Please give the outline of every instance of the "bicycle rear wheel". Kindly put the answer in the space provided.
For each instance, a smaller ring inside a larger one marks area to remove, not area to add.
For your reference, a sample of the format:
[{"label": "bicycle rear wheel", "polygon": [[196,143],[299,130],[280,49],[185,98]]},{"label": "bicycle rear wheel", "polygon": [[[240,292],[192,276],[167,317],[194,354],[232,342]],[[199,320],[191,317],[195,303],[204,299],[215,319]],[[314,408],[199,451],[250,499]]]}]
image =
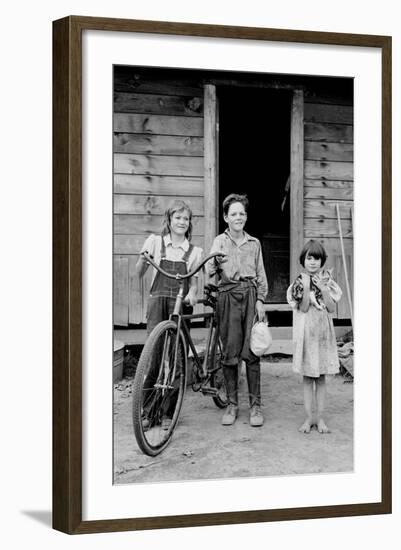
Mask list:
[{"label": "bicycle rear wheel", "polygon": [[228,404],[228,400],[226,388],[221,361],[222,356],[221,351],[220,344],[218,343],[215,350],[212,366],[211,364],[210,387],[217,390],[217,393],[212,398],[217,407],[224,409]]},{"label": "bicycle rear wheel", "polygon": [[159,323],[150,334],[145,345],[138,363],[133,385],[133,407],[132,412],[134,433],[139,447],[146,455],[155,456],[161,452],[169,443],[177,423],[183,400],[186,384],[186,350],[184,337],[182,332],[177,334],[177,325],[171,320]]}]

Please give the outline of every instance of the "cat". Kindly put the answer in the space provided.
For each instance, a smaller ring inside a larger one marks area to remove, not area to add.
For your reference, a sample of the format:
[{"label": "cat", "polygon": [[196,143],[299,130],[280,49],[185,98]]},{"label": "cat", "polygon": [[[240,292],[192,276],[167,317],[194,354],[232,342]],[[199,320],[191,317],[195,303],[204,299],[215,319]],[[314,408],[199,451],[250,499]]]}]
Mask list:
[{"label": "cat", "polygon": [[[321,290],[317,287],[313,281],[311,275],[310,280],[310,302],[313,306],[319,310],[325,309],[326,307],[323,301]],[[292,290],[292,295],[294,299],[298,302],[302,301],[304,289],[302,281],[302,277],[300,274],[296,279],[293,285]],[[331,268],[326,270],[322,270],[320,273],[316,274],[322,284],[328,285],[332,277],[333,268]]]}]

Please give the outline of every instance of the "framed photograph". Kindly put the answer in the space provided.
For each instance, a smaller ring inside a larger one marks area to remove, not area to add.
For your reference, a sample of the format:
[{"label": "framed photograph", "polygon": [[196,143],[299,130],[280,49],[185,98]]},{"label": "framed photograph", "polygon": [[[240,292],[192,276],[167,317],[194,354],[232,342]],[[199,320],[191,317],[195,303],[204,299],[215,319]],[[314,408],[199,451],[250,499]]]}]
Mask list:
[{"label": "framed photograph", "polygon": [[[391,513],[391,37],[382,36],[96,18],[72,16],[53,22],[53,527],[69,534],[258,522]],[[254,316],[268,320],[271,341],[261,352],[249,338]]]}]

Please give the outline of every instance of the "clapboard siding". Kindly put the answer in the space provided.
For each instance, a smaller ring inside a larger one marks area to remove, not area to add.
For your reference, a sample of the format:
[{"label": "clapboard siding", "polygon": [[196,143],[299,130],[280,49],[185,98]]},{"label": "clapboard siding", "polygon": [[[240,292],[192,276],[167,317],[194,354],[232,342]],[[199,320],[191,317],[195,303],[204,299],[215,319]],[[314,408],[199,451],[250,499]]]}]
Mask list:
[{"label": "clapboard siding", "polygon": [[304,236],[305,240],[312,238],[319,240],[325,248],[328,254],[327,267],[333,269],[333,276],[343,290],[343,297],[337,305],[334,316],[342,319],[351,317],[346,292],[344,261],[342,256],[336,205],[338,204],[340,213],[345,257],[351,288],[353,281],[353,226],[352,221],[353,199],[353,104],[336,103],[334,98],[314,97],[306,97],[304,115],[305,142],[304,147]]},{"label": "clapboard siding", "polygon": [[353,200],[353,188],[330,188],[322,186],[316,187],[304,187],[304,199],[330,199],[339,201],[342,200]]},{"label": "clapboard siding", "polygon": [[[304,231],[305,237],[310,238],[338,237],[339,233],[339,229],[337,220],[320,218],[305,218]],[[341,225],[343,237],[352,237],[352,224],[351,219],[341,220]]]},{"label": "clapboard siding", "polygon": [[113,310],[113,316],[114,324],[124,326],[128,325],[129,279],[129,263],[127,258],[118,257],[114,257],[113,267],[114,271],[113,284],[114,305]]},{"label": "clapboard siding", "polygon": [[326,90],[324,94],[311,90],[305,90],[304,98],[305,104],[309,103],[316,104],[320,104],[342,106],[347,106],[352,107],[353,103],[353,99],[352,94],[340,95],[338,91],[331,92],[333,91]]},{"label": "clapboard siding", "polygon": [[120,153],[153,154],[187,156],[203,156],[203,138],[199,137],[183,136],[155,135],[124,133],[115,133],[114,138],[114,153]]},{"label": "clapboard siding", "polygon": [[[140,250],[146,237],[161,230],[164,212],[173,198],[178,197],[189,204],[193,212],[193,243],[205,247],[205,214],[204,177],[206,164],[204,157],[205,148],[217,149],[209,137],[215,135],[213,128],[204,134],[204,82],[220,85],[236,85],[234,80],[219,74],[197,78],[194,72],[174,72],[123,67],[115,69],[113,130],[114,156],[114,246],[115,322],[134,324],[146,322],[147,299],[151,282],[151,269],[141,281],[136,275],[135,268]],[[334,268],[334,276],[342,288],[345,295],[337,307],[336,317],[350,318],[338,228],[336,205],[340,207],[341,223],[347,264],[352,286],[353,266],[353,230],[352,225],[353,193],[353,110],[352,87],[318,84],[309,88],[309,79],[301,83],[304,99],[301,115],[303,122],[303,154],[298,171],[302,172],[303,158],[303,235],[305,239],[316,238],[324,245],[329,255],[327,266]],[[285,75],[274,79],[269,85],[278,88],[295,89]],[[266,85],[256,77],[252,77],[245,85],[261,89]],[[302,196],[302,174],[299,188]],[[253,162],[250,157],[243,162]],[[200,276],[201,287],[204,279]]]},{"label": "clapboard siding", "polygon": [[319,161],[305,160],[304,165],[304,172],[305,178],[314,179],[319,179],[323,178],[328,179],[353,180],[353,163],[349,162]]},{"label": "clapboard siding", "polygon": [[353,144],[347,143],[338,143],[322,142],[306,141],[304,151],[306,160],[330,161],[353,162]]},{"label": "clapboard siding", "polygon": [[[204,153],[203,124],[203,86],[181,80],[153,80],[124,69],[116,72],[114,95],[113,143],[114,147],[114,256],[126,260],[128,275],[127,323],[136,324],[146,322],[147,301],[150,288],[151,270],[140,281],[136,275],[135,268],[139,253],[147,236],[160,233],[165,212],[174,197],[178,197],[186,202],[193,211],[193,243],[203,247],[204,237],[203,157]],[[115,270],[115,277],[120,275]]]},{"label": "clapboard siding", "polygon": [[[163,215],[171,202],[171,197],[161,196],[156,196],[130,195],[114,194],[114,214],[132,214],[149,215],[154,214],[159,215]],[[199,216],[203,215],[204,211],[203,204],[203,197],[182,197],[190,207],[194,215]]]},{"label": "clapboard siding", "polygon": [[339,204],[340,215],[342,219],[351,219],[351,213],[353,206],[353,202],[351,201],[322,200],[309,199],[304,199],[304,207],[305,219],[310,218],[326,218],[337,219],[336,204]]},{"label": "clapboard siding", "polygon": [[139,114],[119,113],[114,114],[114,122],[113,127],[115,132],[126,132],[146,134],[185,136],[203,136],[203,118],[197,117],[180,117],[165,115]]},{"label": "clapboard siding", "polygon": [[202,94],[203,89],[199,82],[192,81],[188,79],[170,79],[166,80],[146,78],[138,74],[125,75],[120,72],[114,76],[114,88],[115,92],[130,92],[152,94],[158,94],[178,96],[194,96]]},{"label": "clapboard siding", "polygon": [[326,142],[349,143],[353,143],[353,125],[338,124],[305,122],[304,129],[305,141],[321,141]]},{"label": "clapboard siding", "polygon": [[353,124],[353,110],[352,106],[336,105],[312,103],[305,103],[304,108],[304,120],[308,122],[320,122],[342,124]]},{"label": "clapboard siding", "polygon": [[143,94],[120,92],[114,94],[114,112],[122,112],[145,113],[184,116],[188,116],[203,117],[203,98],[197,96],[181,97],[166,95]]},{"label": "clapboard siding", "polygon": [[203,196],[203,177],[165,176],[135,175],[127,174],[114,174],[114,193],[141,195],[166,195],[190,197],[193,196]]},{"label": "clapboard siding", "polygon": [[114,154],[114,173],[136,174],[149,175],[162,175],[191,176],[200,177],[203,173],[203,157],[172,156],[144,155],[118,153]]},{"label": "clapboard siding", "polygon": [[[146,236],[152,233],[156,234],[160,234],[164,216],[158,215],[142,215],[123,214],[119,215],[114,215],[114,234],[124,234],[128,235],[137,234],[143,234]],[[194,216],[192,219],[192,234],[198,236],[203,236],[204,232],[204,216]]]}]

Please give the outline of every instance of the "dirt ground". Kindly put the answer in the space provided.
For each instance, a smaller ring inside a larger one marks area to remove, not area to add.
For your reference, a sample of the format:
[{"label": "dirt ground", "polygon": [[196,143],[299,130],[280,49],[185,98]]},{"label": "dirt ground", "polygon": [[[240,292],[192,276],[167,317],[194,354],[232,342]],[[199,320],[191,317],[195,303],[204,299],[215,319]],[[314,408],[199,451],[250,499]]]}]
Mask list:
[{"label": "dirt ground", "polygon": [[250,427],[247,400],[247,385],[243,373],[240,379],[240,414],[235,424],[229,427],[221,425],[222,410],[217,408],[210,397],[193,392],[189,385],[186,392],[179,421],[170,444],[161,454],[155,457],[146,456],[139,450],[134,437],[131,418],[132,398],[132,379],[124,379],[114,387],[114,480],[115,484],[161,482],[166,481],[212,479],[353,471],[353,383],[347,383],[341,375],[327,377],[326,421],[332,433],[322,435],[314,428],[310,434],[300,434],[297,429],[304,419],[302,378],[292,372],[290,362],[264,362],[261,369],[262,407],[266,423],[260,428]]}]

